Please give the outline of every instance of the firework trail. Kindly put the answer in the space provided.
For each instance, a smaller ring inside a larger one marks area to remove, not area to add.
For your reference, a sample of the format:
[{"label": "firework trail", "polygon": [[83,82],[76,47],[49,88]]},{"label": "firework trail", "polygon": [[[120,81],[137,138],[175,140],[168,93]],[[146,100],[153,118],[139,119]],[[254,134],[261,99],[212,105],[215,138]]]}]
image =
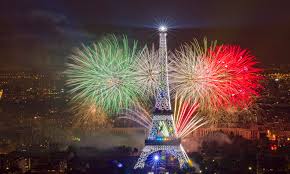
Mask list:
[{"label": "firework trail", "polygon": [[155,50],[153,45],[150,51],[148,47],[144,47],[144,48],[138,57],[133,66],[135,75],[136,81],[139,85],[146,95],[154,96],[156,90],[159,84],[158,82],[159,78],[160,71],[160,67],[158,59],[158,51]]},{"label": "firework trail", "polygon": [[216,46],[216,42],[211,42],[209,47],[206,38],[201,46],[196,40],[190,44],[186,44],[173,54],[171,55],[170,74],[172,92],[177,94],[179,97],[184,96],[193,100],[197,100],[200,105],[201,109],[217,110],[223,107],[237,106],[238,107],[245,107],[249,105],[254,97],[258,95],[259,83],[260,77],[259,75],[260,69],[254,67],[256,63],[253,56],[246,50],[244,50],[237,46]]},{"label": "firework trail", "polygon": [[138,103],[131,108],[132,109],[127,109],[124,111],[120,113],[119,119],[127,119],[137,123],[141,126],[147,129],[148,130],[150,130],[152,126],[152,120],[151,115],[147,108],[141,104]]},{"label": "firework trail", "polygon": [[[204,117],[198,115],[197,113],[198,105],[196,102],[192,102],[188,100],[186,101],[182,98],[180,99],[176,98],[175,101],[174,114],[173,118],[174,120],[174,124],[177,136],[180,138],[184,138],[185,137],[200,127],[206,124],[207,124],[207,122],[204,118]],[[148,130],[150,130],[152,126],[152,122],[151,113],[141,105],[137,105],[132,109],[128,109],[120,115],[119,119],[128,119],[137,123]]]},{"label": "firework trail", "polygon": [[130,107],[141,94],[140,88],[136,85],[132,68],[135,59],[138,54],[136,41],[133,44],[131,48],[126,37],[123,37],[120,42],[114,35],[107,37],[90,47],[83,46],[81,49],[76,49],[74,53],[69,59],[68,68],[65,73],[68,77],[67,84],[70,90],[69,91],[72,97],[72,101],[79,102],[83,102],[92,101],[106,112],[111,113],[117,113],[120,109]]},{"label": "firework trail", "polygon": [[178,137],[183,138],[185,137],[200,127],[205,125],[208,122],[204,119],[205,118],[198,115],[197,110],[199,106],[200,105],[195,102],[197,101],[192,102],[189,100],[184,100],[183,98],[177,99],[177,97],[176,96],[174,111],[173,117],[175,125],[175,129],[177,133]]}]

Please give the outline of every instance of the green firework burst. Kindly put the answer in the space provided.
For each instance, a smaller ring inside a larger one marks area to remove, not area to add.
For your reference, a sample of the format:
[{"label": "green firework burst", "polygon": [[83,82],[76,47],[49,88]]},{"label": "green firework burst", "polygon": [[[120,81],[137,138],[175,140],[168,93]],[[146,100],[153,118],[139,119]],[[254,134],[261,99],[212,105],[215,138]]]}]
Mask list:
[{"label": "green firework burst", "polygon": [[132,66],[136,56],[140,53],[137,50],[137,43],[135,40],[131,46],[128,42],[128,38],[124,36],[120,41],[115,36],[111,35],[96,43],[89,47],[83,45],[81,49],[76,49],[70,59],[70,63],[68,63],[68,68],[65,73],[68,79],[66,84],[69,88],[69,92],[72,96],[72,101],[84,102],[91,101],[95,102],[99,106],[100,106],[106,111],[110,113],[117,113],[120,109],[129,107],[134,101],[136,101],[141,94],[138,86],[136,85]]}]

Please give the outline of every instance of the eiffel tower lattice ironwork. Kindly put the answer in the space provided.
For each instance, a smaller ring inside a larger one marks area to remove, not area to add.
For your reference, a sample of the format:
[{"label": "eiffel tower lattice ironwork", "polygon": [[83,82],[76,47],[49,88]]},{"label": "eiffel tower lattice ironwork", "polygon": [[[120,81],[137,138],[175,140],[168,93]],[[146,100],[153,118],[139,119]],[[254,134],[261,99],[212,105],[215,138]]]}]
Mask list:
[{"label": "eiffel tower lattice ironwork", "polygon": [[148,137],[145,141],[145,145],[137,162],[134,167],[135,169],[140,168],[144,168],[146,163],[147,159],[150,155],[159,151],[164,151],[172,155],[178,159],[179,165],[181,169],[186,165],[189,160],[182,146],[179,138],[177,137],[176,132],[174,127],[173,114],[171,107],[169,88],[168,76],[167,43],[166,39],[167,33],[167,28],[162,25],[159,29],[159,59],[160,67],[159,86],[156,90],[155,103],[155,110],[152,117],[152,126]]}]

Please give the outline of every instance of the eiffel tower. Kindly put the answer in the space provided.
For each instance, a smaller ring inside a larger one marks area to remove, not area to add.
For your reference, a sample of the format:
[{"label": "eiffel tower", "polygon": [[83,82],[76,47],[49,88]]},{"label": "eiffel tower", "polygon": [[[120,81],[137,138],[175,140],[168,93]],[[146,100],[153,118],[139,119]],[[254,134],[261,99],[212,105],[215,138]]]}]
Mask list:
[{"label": "eiffel tower", "polygon": [[145,141],[145,145],[137,162],[133,169],[144,168],[147,159],[150,155],[155,153],[159,151],[164,151],[172,155],[177,158],[179,163],[179,167],[183,169],[189,160],[186,154],[181,145],[181,141],[177,137],[174,125],[173,117],[173,113],[171,107],[169,88],[168,78],[168,74],[167,49],[167,43],[166,39],[167,33],[167,29],[164,25],[159,28],[159,59],[160,67],[159,86],[156,90],[155,103],[155,110],[153,113],[152,120],[153,124],[148,137]]}]

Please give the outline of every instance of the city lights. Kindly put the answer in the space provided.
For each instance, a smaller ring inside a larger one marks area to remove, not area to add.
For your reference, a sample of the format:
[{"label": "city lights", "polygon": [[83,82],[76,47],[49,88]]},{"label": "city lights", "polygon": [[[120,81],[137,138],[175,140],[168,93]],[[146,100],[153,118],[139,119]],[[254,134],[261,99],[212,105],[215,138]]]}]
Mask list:
[{"label": "city lights", "polygon": [[0,89],[0,100],[3,94],[3,89]]},{"label": "city lights", "polygon": [[123,166],[123,164],[122,163],[118,163],[117,166],[118,168],[122,168]]}]

